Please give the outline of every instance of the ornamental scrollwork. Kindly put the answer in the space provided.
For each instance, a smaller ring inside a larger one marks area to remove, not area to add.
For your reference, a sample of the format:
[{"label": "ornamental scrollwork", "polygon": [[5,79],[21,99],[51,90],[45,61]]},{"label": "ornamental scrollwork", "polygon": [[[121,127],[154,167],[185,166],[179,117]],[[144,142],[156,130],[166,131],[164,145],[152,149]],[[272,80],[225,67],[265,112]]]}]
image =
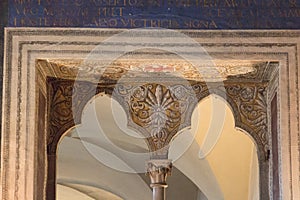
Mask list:
[{"label": "ornamental scrollwork", "polygon": [[266,159],[268,156],[269,144],[268,140],[267,111],[267,83],[252,83],[230,82],[226,82],[223,84],[212,84],[207,85],[203,82],[192,82],[192,87],[199,100],[200,101],[207,96],[211,94],[215,94],[224,98],[230,105],[232,109],[235,120],[235,126],[240,128],[246,131],[253,137],[260,148],[260,151],[265,154]]},{"label": "ornamental scrollwork", "polygon": [[51,144],[54,143],[55,138],[60,129],[66,124],[72,124],[74,120],[73,121],[72,106],[72,94],[73,88],[71,83],[69,82],[57,84],[55,84],[55,81],[48,81],[51,82],[51,87],[49,84],[48,91],[48,96],[49,112],[48,116],[49,118],[48,125],[49,131],[47,141],[48,148],[48,152],[50,153],[49,151],[53,151],[51,148]]},{"label": "ornamental scrollwork", "polygon": [[231,107],[238,110],[234,110],[235,119],[238,120],[236,125],[244,129],[255,138],[258,143],[263,146],[263,151],[267,157],[269,147],[268,144],[268,139],[267,132],[268,134],[267,117],[267,88],[265,84],[236,84],[234,85],[226,85],[225,88],[227,93],[227,97],[231,100],[231,104],[235,104],[236,105]]},{"label": "ornamental scrollwork", "polygon": [[[217,86],[212,84],[208,86],[202,82],[190,82],[190,85],[173,82],[167,84],[159,83],[123,83],[119,84],[111,83],[93,83],[86,81],[79,81],[50,78],[48,81],[48,129],[49,131],[47,141],[49,153],[55,153],[57,144],[61,135],[76,124],[80,124],[82,112],[86,103],[96,95],[102,92],[110,95],[117,100],[124,109],[127,114],[128,126],[134,129],[145,136],[150,152],[156,152],[167,147],[174,136],[182,129],[191,125],[191,119],[192,113],[198,102],[205,97],[211,94],[215,93],[226,98],[232,109],[236,122],[236,126],[245,130],[252,136],[265,154],[267,155],[269,147],[268,145],[267,108],[266,98],[267,86],[265,83],[233,83],[229,82],[225,83],[222,90]],[[167,148],[164,152],[166,154]]]},{"label": "ornamental scrollwork", "polygon": [[56,150],[57,144],[61,136],[68,130],[76,125],[81,123],[82,112],[84,108],[88,101],[98,94],[102,92],[108,93],[112,91],[113,85],[109,84],[101,86],[97,84],[85,81],[78,81],[63,79],[52,78],[48,78],[47,83],[48,97],[47,99],[49,107],[48,112],[48,127],[47,148],[48,154],[55,154]]},{"label": "ornamental scrollwork", "polygon": [[180,130],[185,127],[190,126],[190,116],[198,101],[198,100],[191,89],[184,85],[176,85],[166,86],[162,84],[152,83],[147,83],[140,86],[136,86],[123,84],[116,87],[117,95],[121,97],[127,106],[125,108],[129,115],[129,121],[128,125],[143,133],[147,138],[150,149],[153,152],[163,148],[168,145],[173,136]]}]

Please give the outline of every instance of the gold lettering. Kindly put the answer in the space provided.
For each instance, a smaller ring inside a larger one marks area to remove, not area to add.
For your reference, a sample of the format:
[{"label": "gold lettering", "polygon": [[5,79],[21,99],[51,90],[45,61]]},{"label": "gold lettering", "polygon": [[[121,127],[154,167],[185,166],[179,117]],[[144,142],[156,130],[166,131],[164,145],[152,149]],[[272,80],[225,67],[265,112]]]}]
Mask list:
[{"label": "gold lettering", "polygon": [[142,21],[144,22],[143,25],[143,27],[147,27],[147,19],[143,19]]},{"label": "gold lettering", "polygon": [[120,13],[119,16],[123,16],[123,7],[118,8],[120,9]]},{"label": "gold lettering", "polygon": [[127,27],[129,24],[129,20],[128,19],[126,20],[122,18],[121,21],[123,25],[123,26]]},{"label": "gold lettering", "polygon": [[45,16],[43,19],[43,25],[46,26],[50,26],[49,22],[48,24],[48,20]]},{"label": "gold lettering", "polygon": [[19,4],[23,5],[21,4],[26,4],[27,3],[26,0],[15,0],[15,3]]},{"label": "gold lettering", "polygon": [[102,16],[106,17],[107,15],[107,8],[103,7],[105,8],[98,8],[98,16]]},{"label": "gold lettering", "polygon": [[25,19],[22,18],[20,22],[21,27],[22,26],[25,26]]},{"label": "gold lettering", "polygon": [[[15,7],[17,14],[20,15],[20,11],[18,7]],[[24,9],[23,8],[23,10],[24,10]]]},{"label": "gold lettering", "polygon": [[297,7],[297,0],[289,0],[289,6],[292,7]]},{"label": "gold lettering", "polygon": [[14,17],[14,26],[17,26],[17,19],[18,18]]},{"label": "gold lettering", "polygon": [[98,9],[98,16],[105,17],[112,17],[123,16],[123,7],[101,7],[99,8]]},{"label": "gold lettering", "polygon": [[223,9],[218,9],[217,14],[218,17],[222,17],[223,15]]},{"label": "gold lettering", "polygon": [[210,7],[210,3],[209,5],[208,0],[203,0],[203,7]]},{"label": "gold lettering", "polygon": [[156,20],[152,20],[151,18],[150,22],[150,26],[153,27],[160,27],[157,25],[157,21]]},{"label": "gold lettering", "polygon": [[110,19],[109,22],[109,27],[116,27],[118,23],[117,20],[118,19]]},{"label": "gold lettering", "polygon": [[184,21],[184,26],[190,28],[199,28],[197,29],[202,28],[203,30],[203,28],[207,29],[212,28],[218,28],[218,27],[214,20],[210,21],[202,20],[186,20],[188,21]]},{"label": "gold lettering", "polygon": [[231,7],[236,7],[237,5],[236,0],[225,0],[225,2],[226,6]]},{"label": "gold lettering", "polygon": [[52,8],[50,11],[49,8],[44,8],[43,10],[43,14],[49,16],[49,15],[53,16],[54,14]]},{"label": "gold lettering", "polygon": [[88,17],[88,9],[86,8],[81,11],[81,16],[86,17]]},{"label": "gold lettering", "polygon": [[256,8],[256,10],[249,10],[250,16],[255,17],[259,17],[259,12]]},{"label": "gold lettering", "polygon": [[133,26],[130,26],[134,28],[138,27],[142,27],[143,25],[143,19],[133,19],[133,22],[130,24]]},{"label": "gold lettering", "polygon": [[211,29],[212,28],[218,28],[218,27],[214,20],[212,20],[209,25]]},{"label": "gold lettering", "polygon": [[300,9],[290,9],[286,10],[279,10],[278,13],[279,17],[285,18],[294,17],[300,17]]},{"label": "gold lettering", "polygon": [[271,0],[270,4],[273,4],[270,6],[280,7],[280,1],[278,0]]},{"label": "gold lettering", "polygon": [[38,8],[31,8],[30,10],[30,14],[33,15],[37,15],[38,13]]},{"label": "gold lettering", "polygon": [[300,9],[290,9],[288,13],[288,17],[300,17]]},{"label": "gold lettering", "polygon": [[116,10],[113,6],[110,10],[110,16],[113,17],[118,16],[120,15],[116,14]]}]

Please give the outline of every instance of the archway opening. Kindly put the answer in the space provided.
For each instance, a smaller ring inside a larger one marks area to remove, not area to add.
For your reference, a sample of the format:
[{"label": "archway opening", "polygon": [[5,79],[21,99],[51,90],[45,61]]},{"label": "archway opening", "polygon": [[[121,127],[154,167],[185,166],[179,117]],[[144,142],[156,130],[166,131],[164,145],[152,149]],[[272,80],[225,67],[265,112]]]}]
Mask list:
[{"label": "archway opening", "polygon": [[[128,169],[134,171],[136,167],[144,167],[144,163],[138,163],[130,158],[126,159],[126,153],[147,152],[147,147],[143,140],[139,138],[137,134],[133,137],[135,133],[128,129],[122,129],[126,123],[126,116],[121,107],[114,100],[107,96],[98,95],[91,101],[87,105],[83,113],[81,125],[73,129],[62,138],[58,147],[57,156],[57,176],[56,180],[57,186],[57,200],[63,200],[74,199],[69,196],[76,195],[79,191],[85,198],[100,199],[111,199],[115,200],[120,199],[152,199],[151,189],[138,173],[128,173]],[[111,103],[116,106],[114,114],[111,109]],[[116,124],[113,117],[118,119],[120,123]]]},{"label": "archway opening", "polygon": [[[178,135],[173,142],[171,147],[170,154],[171,159],[183,141],[193,140],[190,146],[182,156],[175,161],[174,165],[196,184],[199,188],[205,194],[208,199],[219,198],[234,200],[245,199],[259,199],[259,168],[256,145],[250,137],[239,129],[235,128],[235,122],[232,110],[223,99],[215,95],[210,95],[199,103],[194,112],[192,118],[192,125],[191,130],[188,130]],[[224,109],[225,113],[225,118],[221,120],[216,117],[220,111],[220,109]],[[192,139],[187,137],[194,137]]]},{"label": "archway opening", "polygon": [[[141,169],[145,170],[145,162],[151,158],[146,156],[137,160],[131,160],[131,157],[123,151],[143,154],[148,151],[147,146],[141,136],[126,127],[127,119],[122,107],[113,99],[108,96],[99,95],[87,105],[83,113],[82,124],[68,132],[61,140],[58,147],[57,156],[58,160],[57,165],[57,200],[66,200],[71,199],[72,195],[77,195],[85,198],[118,200],[119,199],[152,199],[152,195],[149,178],[141,171],[127,173],[128,168],[121,168],[126,166],[137,170]],[[206,198],[199,188],[184,174],[178,169],[174,167],[172,174],[168,181],[169,187],[167,191],[168,198],[176,200],[185,198],[197,200]],[[101,126],[100,130],[93,126],[93,116],[99,120],[97,126]],[[102,131],[108,137],[103,141],[99,131]],[[106,160],[106,157],[113,160]]]}]

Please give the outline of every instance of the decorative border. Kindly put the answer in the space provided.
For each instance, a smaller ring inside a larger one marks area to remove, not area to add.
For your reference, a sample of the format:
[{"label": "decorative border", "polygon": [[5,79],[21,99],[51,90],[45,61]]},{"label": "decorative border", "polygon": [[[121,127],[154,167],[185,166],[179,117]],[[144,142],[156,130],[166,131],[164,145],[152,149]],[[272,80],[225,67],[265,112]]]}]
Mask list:
[{"label": "decorative border", "polygon": [[[75,36],[81,35],[98,36],[108,36],[125,31],[115,30],[80,30],[76,29],[70,30],[55,29],[27,30],[10,29],[9,31],[6,31],[7,36],[6,41],[7,43],[6,50],[10,50],[6,54],[6,65],[10,67],[12,62],[10,57],[12,46],[13,36],[38,35],[36,36],[53,35],[59,35],[64,36],[68,35]],[[292,37],[299,38],[299,31],[280,31],[276,32],[264,31],[259,31],[256,33],[245,31],[240,32],[238,31],[223,31],[219,32],[213,31],[180,31],[194,38],[201,37],[203,38],[224,37],[232,38],[233,34],[236,37]],[[296,69],[296,86],[298,86],[299,77],[298,76],[298,54],[297,43],[288,43],[280,44],[276,43],[260,44],[247,43],[239,44],[231,44],[221,43],[217,44],[211,43],[203,43],[202,46],[220,46],[227,47],[231,46],[240,47],[242,46],[247,47],[251,46],[260,47],[270,47],[274,46],[281,47],[295,47]],[[9,145],[8,136],[10,131],[9,120],[3,122],[6,123],[6,128],[3,132],[4,136],[3,146],[3,161],[4,165],[3,168],[7,168],[7,164],[9,157],[9,153],[8,149]],[[7,97],[5,102],[2,104],[6,106],[6,112],[3,117],[9,118],[11,108],[9,103],[11,100],[10,90],[8,86],[11,86],[11,73],[8,69],[5,75],[8,81],[5,90],[4,88]],[[22,47],[24,44],[20,43],[18,62],[18,91],[21,95],[21,85],[22,83],[20,77],[22,77],[21,64],[22,57],[21,56]],[[20,147],[19,139],[20,139],[20,118],[20,114],[21,97],[17,103],[18,118],[17,119],[17,153],[16,157],[19,157],[18,151]],[[300,136],[299,113],[299,104],[297,104],[297,114],[298,144],[298,150],[300,153]],[[289,109],[288,111],[289,123],[289,140],[291,143],[291,121],[290,104],[291,100],[289,95],[288,98]],[[3,177],[2,182],[4,186],[2,191],[5,197],[5,188],[7,188],[7,173],[2,173]],[[20,163],[16,163],[16,175],[17,181],[19,177]],[[299,92],[297,88],[296,93],[297,93],[296,98],[299,103]],[[18,191],[18,183],[16,183],[16,187],[15,196]],[[291,198],[293,194],[293,187],[291,187]],[[290,89],[289,82],[288,83],[288,93]],[[289,65],[287,57],[287,68]],[[287,69],[287,74],[289,74],[289,69]],[[291,183],[292,177],[290,177],[290,185]],[[292,151],[290,147],[288,151]],[[32,42],[27,44],[33,44]],[[26,128],[28,131],[28,126]]]}]

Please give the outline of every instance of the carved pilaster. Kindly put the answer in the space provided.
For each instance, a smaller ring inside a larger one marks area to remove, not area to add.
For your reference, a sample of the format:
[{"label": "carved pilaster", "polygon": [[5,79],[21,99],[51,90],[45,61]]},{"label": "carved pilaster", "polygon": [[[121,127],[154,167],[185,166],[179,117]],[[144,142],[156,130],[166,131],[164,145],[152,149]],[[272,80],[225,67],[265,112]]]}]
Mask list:
[{"label": "carved pilaster", "polygon": [[169,175],[171,175],[172,165],[172,164],[171,160],[151,160],[147,162],[147,174],[150,178],[151,182],[150,186],[153,190],[153,200],[165,200],[166,198],[166,191],[165,191],[168,186],[166,182],[166,180]]}]

